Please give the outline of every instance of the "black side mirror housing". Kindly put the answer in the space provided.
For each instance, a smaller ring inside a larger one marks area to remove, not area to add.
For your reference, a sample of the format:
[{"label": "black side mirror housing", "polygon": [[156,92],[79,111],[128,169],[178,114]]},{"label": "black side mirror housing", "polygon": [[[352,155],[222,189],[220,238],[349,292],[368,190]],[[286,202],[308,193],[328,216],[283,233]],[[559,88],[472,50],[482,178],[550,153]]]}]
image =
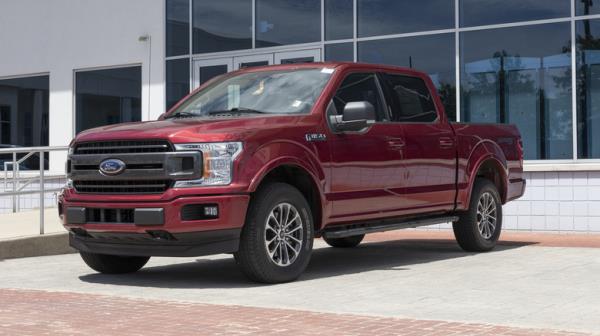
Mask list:
[{"label": "black side mirror housing", "polygon": [[343,115],[334,115],[330,116],[330,122],[335,132],[357,132],[366,129],[369,125],[375,121],[376,117],[374,106],[369,101],[359,101],[357,102],[350,102],[345,105]]}]

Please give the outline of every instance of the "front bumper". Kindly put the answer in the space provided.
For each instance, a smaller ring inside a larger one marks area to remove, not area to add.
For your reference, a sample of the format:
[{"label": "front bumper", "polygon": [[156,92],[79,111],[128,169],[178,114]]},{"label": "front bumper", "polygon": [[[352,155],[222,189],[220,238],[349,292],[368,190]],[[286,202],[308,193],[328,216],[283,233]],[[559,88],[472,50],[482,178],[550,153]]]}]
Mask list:
[{"label": "front bumper", "polygon": [[[70,232],[70,245],[77,249],[86,252],[117,255],[156,256],[196,256],[221,253],[229,253],[237,251],[240,233],[244,223],[250,195],[241,195],[191,196],[178,198],[170,201],[154,202],[101,202],[101,197],[97,202],[71,200],[67,198],[59,198],[59,205],[64,227]],[[74,213],[81,212],[81,209],[125,209],[129,209],[146,214],[146,220],[140,223],[136,216],[135,221],[121,223],[87,222],[80,217],[75,219]],[[197,220],[182,220],[182,207],[193,204],[209,204],[218,206],[219,214],[217,218]],[[156,220],[147,217],[156,214]],[[132,200],[137,199],[132,194]],[[158,218],[160,213],[162,218]]]}]

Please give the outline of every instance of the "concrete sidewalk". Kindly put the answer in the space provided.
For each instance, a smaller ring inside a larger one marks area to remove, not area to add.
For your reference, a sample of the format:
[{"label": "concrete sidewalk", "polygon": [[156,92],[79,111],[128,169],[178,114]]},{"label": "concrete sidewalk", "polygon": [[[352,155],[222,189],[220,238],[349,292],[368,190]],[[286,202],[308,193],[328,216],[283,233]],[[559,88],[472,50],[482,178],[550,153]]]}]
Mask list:
[{"label": "concrete sidewalk", "polygon": [[[567,331],[600,334],[600,286],[600,248],[550,247],[527,242],[502,245],[490,253],[466,253],[451,241],[443,239],[414,239],[415,234],[399,231],[394,239],[383,241],[385,235],[369,236],[379,238],[352,249],[330,249],[320,239],[316,242],[312,260],[305,274],[296,282],[269,286],[249,282],[240,272],[231,256],[223,255],[194,258],[153,258],[139,273],[124,275],[103,275],[92,272],[76,254],[0,261],[0,299],[15,303],[6,306],[5,320],[0,321],[7,333],[34,325],[23,325],[23,315],[34,311],[38,317],[30,316],[38,327],[62,333],[93,334],[103,330],[125,333],[124,325],[141,332],[175,333],[179,330],[197,334],[226,334],[237,327],[246,334],[264,335],[279,330],[299,331],[346,325],[350,329],[331,329],[329,334],[348,335],[408,334],[415,335],[555,335]],[[120,330],[107,329],[106,318],[119,320],[109,325]],[[17,290],[13,299],[2,288]],[[359,319],[367,329],[350,322]],[[27,294],[28,290],[49,292]],[[194,330],[184,329],[186,325],[199,328]],[[151,321],[160,321],[159,325],[147,324]],[[386,327],[387,333],[378,330]]]},{"label": "concrete sidewalk", "polygon": [[[39,235],[40,231],[40,216],[39,209],[35,211],[25,211],[21,212],[0,214],[0,240],[17,238],[22,237],[26,237]],[[58,216],[58,212],[56,208],[45,208],[45,233],[51,234],[54,233],[62,233],[66,232]]]},{"label": "concrete sidewalk", "polygon": [[4,259],[52,255],[74,252],[68,245],[68,236],[59,219],[56,208],[47,208],[45,211],[45,235],[40,235],[39,219],[40,211],[30,211],[4,214],[0,214],[0,260]]}]

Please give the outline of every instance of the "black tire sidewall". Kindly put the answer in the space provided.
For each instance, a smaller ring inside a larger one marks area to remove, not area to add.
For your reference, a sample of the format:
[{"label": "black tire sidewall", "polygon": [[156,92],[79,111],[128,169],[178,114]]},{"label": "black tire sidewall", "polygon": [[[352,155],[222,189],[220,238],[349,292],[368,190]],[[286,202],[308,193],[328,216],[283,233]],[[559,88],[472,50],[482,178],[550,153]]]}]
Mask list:
[{"label": "black tire sidewall", "polygon": [[[469,215],[472,216],[472,222],[476,224],[472,226],[473,232],[479,246],[484,250],[490,250],[495,246],[500,236],[502,227],[502,205],[499,194],[494,184],[487,180],[483,179],[478,179],[474,194],[471,200]],[[477,205],[482,195],[488,191],[492,196],[496,204],[497,217],[495,230],[493,236],[486,240],[481,234],[477,225]]]},{"label": "black tire sidewall", "polygon": [[[255,200],[250,204],[250,209],[242,237],[241,245],[250,244],[254,246],[241,246],[239,253],[248,253],[252,251],[254,255],[237,256],[244,258],[252,258],[251,262],[256,269],[250,277],[261,282],[285,282],[294,280],[304,271],[310,261],[313,245],[313,221],[309,204],[300,192],[292,186],[284,183],[272,183],[259,190],[255,195]],[[269,256],[265,243],[265,230],[267,218],[272,210],[281,203],[288,203],[294,206],[301,216],[304,233],[301,252],[297,258],[290,266],[280,266],[274,263]]]}]

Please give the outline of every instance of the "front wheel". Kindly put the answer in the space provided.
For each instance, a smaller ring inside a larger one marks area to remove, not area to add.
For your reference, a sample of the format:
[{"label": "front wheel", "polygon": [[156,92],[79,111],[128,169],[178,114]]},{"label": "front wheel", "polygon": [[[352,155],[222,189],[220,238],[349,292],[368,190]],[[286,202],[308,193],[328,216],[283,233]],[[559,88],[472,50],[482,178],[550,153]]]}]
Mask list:
[{"label": "front wheel", "polygon": [[136,272],[144,266],[151,257],[129,256],[120,256],[100,254],[84,252],[79,252],[82,258],[89,267],[98,272],[106,274],[120,274]]},{"label": "front wheel", "polygon": [[313,227],[311,211],[308,202],[298,190],[290,185],[282,183],[273,183],[263,187],[253,196],[244,228],[242,232],[239,249],[234,255],[236,261],[245,275],[254,281],[266,283],[280,283],[295,280],[305,269],[309,262],[313,245]]},{"label": "front wheel", "polygon": [[454,234],[458,243],[464,251],[481,252],[488,251],[494,248],[499,238],[502,226],[502,205],[500,197],[496,187],[492,182],[486,179],[478,178],[475,182],[468,211],[461,214],[458,221],[453,224],[453,228]]}]

